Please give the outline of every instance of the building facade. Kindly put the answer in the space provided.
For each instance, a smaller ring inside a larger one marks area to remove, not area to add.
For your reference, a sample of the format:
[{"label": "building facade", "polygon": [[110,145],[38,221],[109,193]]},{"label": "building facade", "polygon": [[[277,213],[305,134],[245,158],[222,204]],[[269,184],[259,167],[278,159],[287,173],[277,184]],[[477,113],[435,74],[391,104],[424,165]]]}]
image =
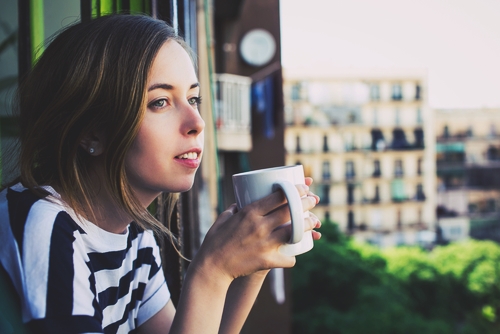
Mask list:
[{"label": "building facade", "polygon": [[500,186],[500,109],[455,109],[453,110],[435,110],[435,132],[436,140],[437,180],[438,190],[437,194],[438,216],[438,221],[444,239],[452,241],[468,236],[479,239],[492,239],[500,242],[500,208],[499,204]]},{"label": "building facade", "polygon": [[313,211],[321,220],[328,220],[338,223],[341,229],[359,239],[383,247],[400,245],[429,244],[434,241],[434,230],[436,221],[435,206],[435,175],[433,117],[427,105],[425,73],[418,72],[404,73],[385,73],[357,75],[353,73],[310,75],[285,73],[285,115],[286,119],[285,142],[287,164],[300,164],[304,166],[306,175],[314,178],[314,191],[322,198],[320,203]]}]

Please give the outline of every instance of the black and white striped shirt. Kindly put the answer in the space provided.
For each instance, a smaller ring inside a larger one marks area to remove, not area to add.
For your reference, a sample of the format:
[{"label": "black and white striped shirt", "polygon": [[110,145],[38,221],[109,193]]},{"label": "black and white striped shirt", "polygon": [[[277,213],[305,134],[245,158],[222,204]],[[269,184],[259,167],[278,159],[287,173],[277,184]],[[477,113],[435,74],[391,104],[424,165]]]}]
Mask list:
[{"label": "black and white striped shirt", "polygon": [[43,187],[52,194],[45,199],[40,199],[21,185],[17,185],[0,192],[0,261],[10,276],[22,301],[23,311],[23,321],[28,323],[39,331],[54,333],[127,333],[140,325],[157,313],[168,301],[170,296],[161,267],[159,248],[151,231],[143,230],[134,223],[130,224],[126,234],[116,234],[108,232],[87,221],[80,219],[60,200],[60,196],[50,187]]}]

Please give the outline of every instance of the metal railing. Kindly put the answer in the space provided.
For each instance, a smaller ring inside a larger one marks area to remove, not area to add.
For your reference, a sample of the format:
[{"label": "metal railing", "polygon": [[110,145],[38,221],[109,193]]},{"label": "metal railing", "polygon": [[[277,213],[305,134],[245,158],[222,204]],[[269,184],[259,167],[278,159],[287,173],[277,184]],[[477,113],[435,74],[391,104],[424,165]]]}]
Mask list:
[{"label": "metal railing", "polygon": [[219,149],[225,150],[246,151],[251,150],[251,78],[247,77],[230,74],[215,74],[216,97],[215,106],[215,119],[219,141],[218,140]]}]

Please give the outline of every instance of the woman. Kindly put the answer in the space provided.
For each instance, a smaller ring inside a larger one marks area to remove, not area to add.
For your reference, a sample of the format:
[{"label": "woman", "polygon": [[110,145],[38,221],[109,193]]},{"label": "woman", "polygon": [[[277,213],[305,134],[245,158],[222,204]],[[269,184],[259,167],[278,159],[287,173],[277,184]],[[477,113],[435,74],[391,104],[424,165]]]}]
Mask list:
[{"label": "woman", "polygon": [[[295,258],[279,254],[278,247],[288,239],[289,230],[275,228],[290,219],[282,193],[275,193],[239,211],[232,205],[218,217],[189,267],[177,309],[173,306],[161,267],[160,254],[152,231],[169,234],[168,230],[147,212],[147,208],[162,192],[175,193],[190,190],[203,153],[203,132],[205,124],[197,109],[201,100],[195,70],[186,45],[165,22],[142,16],[113,15],[74,25],[61,32],[50,44],[20,88],[17,97],[20,116],[20,178],[1,193],[1,259],[21,298],[23,309],[23,320],[38,331],[55,333],[100,332],[108,333],[136,331],[142,333],[234,333],[240,330],[270,268],[294,266]],[[297,186],[305,210],[311,210],[320,199],[305,186]],[[306,229],[319,228],[319,221],[314,217],[306,220]],[[315,240],[321,236],[318,232],[313,232]]]}]

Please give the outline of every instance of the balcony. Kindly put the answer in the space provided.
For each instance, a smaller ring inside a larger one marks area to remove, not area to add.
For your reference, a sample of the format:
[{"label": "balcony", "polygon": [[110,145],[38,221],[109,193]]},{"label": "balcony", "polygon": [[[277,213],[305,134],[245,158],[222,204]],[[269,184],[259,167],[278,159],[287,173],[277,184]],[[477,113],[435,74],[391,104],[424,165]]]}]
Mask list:
[{"label": "balcony", "polygon": [[251,126],[251,86],[252,80],[247,77],[230,74],[216,74],[215,79],[216,95],[215,118],[217,133],[218,149],[222,151],[249,151],[252,149]]}]

